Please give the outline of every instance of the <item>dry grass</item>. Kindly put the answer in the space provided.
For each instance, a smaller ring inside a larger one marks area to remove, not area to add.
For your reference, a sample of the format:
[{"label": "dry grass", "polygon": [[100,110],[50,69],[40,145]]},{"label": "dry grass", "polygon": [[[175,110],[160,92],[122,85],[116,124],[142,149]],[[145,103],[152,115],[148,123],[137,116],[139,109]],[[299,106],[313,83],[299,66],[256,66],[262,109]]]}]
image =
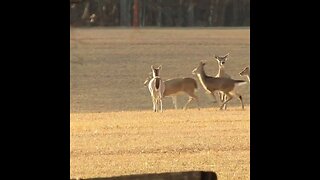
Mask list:
[{"label": "dry grass", "polygon": [[249,179],[250,171],[249,125],[249,106],[243,111],[238,107],[225,111],[221,111],[212,108],[208,109],[203,109],[199,111],[195,109],[185,111],[181,110],[167,110],[162,113],[154,113],[149,111],[123,112],[91,113],[75,113],[71,114],[71,154],[70,164],[71,166],[71,178],[80,177],[84,178],[114,176],[145,173],[154,173],[193,170],[200,170],[215,171],[218,175],[219,179]]},{"label": "dry grass", "polygon": [[[218,71],[218,66],[216,61],[211,57],[215,54],[222,55],[230,51],[230,57],[225,66],[228,73],[235,79],[246,79],[238,74],[243,68],[249,64],[250,56],[250,29],[246,28],[234,29],[236,28],[216,29],[209,28],[197,29],[142,29],[138,30],[132,29],[71,29],[71,83],[70,87],[71,95],[71,112],[101,112],[125,110],[143,110],[152,109],[152,104],[149,92],[142,84],[150,71],[151,64],[162,64],[161,76],[165,79],[176,77],[190,77],[197,78],[190,73],[199,63],[199,61],[205,59],[209,61],[206,66],[205,69],[209,75],[216,75]],[[200,107],[212,107],[211,97],[204,93],[203,89],[198,82],[199,88],[198,95],[200,99]],[[245,105],[250,103],[249,86],[241,86],[238,91],[243,95]],[[164,108],[173,108],[172,102],[170,98],[164,100]],[[179,97],[178,101],[180,108],[187,101],[187,97]],[[232,100],[229,105],[239,106],[239,102],[236,100]],[[196,108],[196,103],[190,103],[190,108]]]}]

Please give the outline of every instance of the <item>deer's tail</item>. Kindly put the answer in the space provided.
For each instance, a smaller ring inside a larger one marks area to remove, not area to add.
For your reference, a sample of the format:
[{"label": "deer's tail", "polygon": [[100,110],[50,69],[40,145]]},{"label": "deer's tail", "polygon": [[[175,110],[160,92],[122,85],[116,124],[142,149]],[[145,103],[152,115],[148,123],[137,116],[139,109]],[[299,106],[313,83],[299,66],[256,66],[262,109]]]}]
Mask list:
[{"label": "deer's tail", "polygon": [[237,86],[241,86],[247,84],[247,82],[242,80],[235,80],[235,85]]}]

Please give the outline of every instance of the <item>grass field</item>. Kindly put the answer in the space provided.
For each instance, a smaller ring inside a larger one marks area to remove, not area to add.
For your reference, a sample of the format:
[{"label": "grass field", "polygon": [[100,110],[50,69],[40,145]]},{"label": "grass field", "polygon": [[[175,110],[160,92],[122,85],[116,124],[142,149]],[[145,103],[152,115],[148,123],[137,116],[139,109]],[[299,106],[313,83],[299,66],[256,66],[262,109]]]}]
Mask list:
[{"label": "grass field", "polygon": [[149,111],[93,113],[77,113],[71,114],[71,152],[70,169],[72,178],[80,177],[84,178],[113,176],[143,173],[152,173],[194,170],[200,170],[215,171],[218,175],[219,179],[249,179],[250,158],[249,135],[250,137],[249,110],[248,106],[244,112],[238,108],[232,108],[226,112],[212,109],[203,109],[199,111],[195,109],[184,111],[168,110],[159,115]]},{"label": "grass field", "polygon": [[[215,54],[222,55],[230,51],[230,57],[225,66],[228,73],[235,79],[246,79],[238,75],[242,68],[250,63],[250,28],[206,28],[174,29],[170,28],[158,29],[86,28],[82,29],[71,29],[70,50],[71,79],[70,90],[71,96],[70,113],[70,178],[106,177],[132,174],[166,172],[192,170],[215,171],[220,179],[250,179],[250,93],[249,86],[240,86],[238,90],[243,96],[246,110],[241,110],[240,102],[236,100],[231,101],[227,111],[218,111],[218,104],[213,104],[211,97],[204,93],[203,89],[198,82],[199,89],[197,93],[199,97],[201,110],[197,111],[195,103],[190,103],[188,111],[174,109],[170,98],[164,99],[164,113],[153,113],[150,95],[143,83],[149,72],[151,64],[163,64],[161,75],[164,79],[175,77],[195,77],[190,73],[198,64],[200,60],[208,60],[206,67],[207,74],[214,76],[217,72],[217,63],[211,57]],[[180,107],[187,101],[187,97],[178,97],[178,103]]]},{"label": "grass field", "polygon": [[[228,61],[225,65],[226,70],[234,79],[245,79],[238,74],[250,61],[250,38],[249,36],[250,32],[248,28],[234,29],[144,29],[140,30],[128,29],[71,29],[71,112],[98,112],[132,110],[143,110],[152,109],[152,104],[149,91],[142,85],[150,70],[151,64],[162,65],[161,77],[165,79],[176,77],[190,77],[197,78],[190,73],[199,63],[200,60],[209,60],[205,68],[208,75],[216,76],[218,69],[217,61],[212,58],[213,54],[223,55],[230,51],[230,57]],[[203,88],[199,86],[200,107],[218,107],[218,104],[212,104],[211,97],[204,93]],[[243,96],[245,105],[250,103],[249,90],[248,86],[239,87],[239,91]],[[167,109],[173,107],[171,98],[164,99],[164,107]],[[181,97],[177,99],[180,107],[187,101],[187,97]],[[229,104],[239,106],[239,101],[231,100]],[[191,108],[197,107],[195,103],[190,103]]]}]

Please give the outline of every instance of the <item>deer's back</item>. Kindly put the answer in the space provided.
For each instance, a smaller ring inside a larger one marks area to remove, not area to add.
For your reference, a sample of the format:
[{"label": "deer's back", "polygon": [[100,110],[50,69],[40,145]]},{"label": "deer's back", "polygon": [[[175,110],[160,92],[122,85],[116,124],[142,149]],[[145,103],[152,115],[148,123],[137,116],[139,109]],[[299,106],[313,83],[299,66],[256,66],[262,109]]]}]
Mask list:
[{"label": "deer's back", "polygon": [[165,87],[164,95],[166,96],[179,93],[180,92],[187,92],[194,91],[194,89],[197,89],[197,85],[196,81],[192,78],[176,78],[172,79],[169,79],[165,81],[164,80],[165,85],[166,89]]},{"label": "deer's back", "polygon": [[208,89],[208,90],[212,91],[219,90],[226,92],[229,92],[233,90],[235,86],[235,83],[237,83],[237,80],[234,80],[229,78],[219,77],[221,78],[209,77],[206,80],[206,85]]},{"label": "deer's back", "polygon": [[231,76],[225,73],[219,73],[214,77],[219,78],[217,77],[226,78],[231,78]]}]

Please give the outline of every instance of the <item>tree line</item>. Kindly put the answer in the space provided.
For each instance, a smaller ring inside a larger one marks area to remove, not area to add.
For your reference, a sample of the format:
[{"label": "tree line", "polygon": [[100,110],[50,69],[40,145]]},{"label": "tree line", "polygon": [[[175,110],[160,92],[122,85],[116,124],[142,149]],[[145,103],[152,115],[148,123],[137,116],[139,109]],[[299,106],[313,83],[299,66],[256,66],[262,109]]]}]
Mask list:
[{"label": "tree line", "polygon": [[250,26],[250,0],[70,0],[70,24],[74,26],[138,26],[142,27],[147,26],[172,27],[181,27],[198,26],[202,27],[225,26]]}]

